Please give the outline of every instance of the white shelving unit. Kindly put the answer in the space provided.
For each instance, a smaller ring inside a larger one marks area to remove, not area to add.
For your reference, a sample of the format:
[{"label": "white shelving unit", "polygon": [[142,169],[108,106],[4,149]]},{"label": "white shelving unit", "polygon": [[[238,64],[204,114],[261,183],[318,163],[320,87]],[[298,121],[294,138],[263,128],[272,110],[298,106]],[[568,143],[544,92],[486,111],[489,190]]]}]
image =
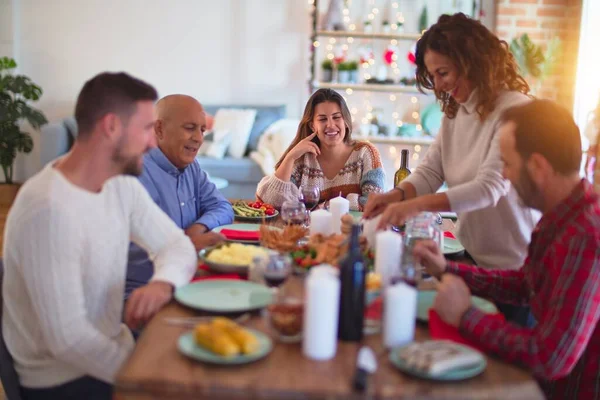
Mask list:
[{"label": "white shelving unit", "polygon": [[428,146],[432,144],[435,139],[429,136],[416,137],[386,136],[368,136],[359,139],[370,141],[368,142],[390,145],[415,145]]},{"label": "white shelving unit", "polygon": [[350,89],[360,91],[399,93],[420,94],[422,93],[414,86],[410,86],[397,84],[371,84],[363,83],[359,84],[351,83],[340,83],[326,82],[314,81],[312,85],[316,88],[328,88],[336,90],[343,90]]},{"label": "white shelving unit", "polygon": [[372,33],[357,31],[321,31],[316,31],[316,37],[353,38],[372,39],[393,40],[402,40],[415,41],[420,38],[421,34],[390,33]]}]

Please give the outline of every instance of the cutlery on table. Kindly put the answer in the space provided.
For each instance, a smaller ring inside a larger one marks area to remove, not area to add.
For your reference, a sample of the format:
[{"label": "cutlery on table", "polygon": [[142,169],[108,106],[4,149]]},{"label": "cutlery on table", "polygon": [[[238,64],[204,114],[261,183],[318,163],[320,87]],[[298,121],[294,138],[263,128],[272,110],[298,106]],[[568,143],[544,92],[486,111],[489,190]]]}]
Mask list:
[{"label": "cutlery on table", "polygon": [[[207,323],[218,316],[204,316],[200,317],[166,317],[162,320],[169,325],[176,326],[193,327],[199,323],[205,322]],[[250,313],[245,313],[238,317],[231,320],[239,324],[242,324],[246,322],[250,319]]]},{"label": "cutlery on table", "polygon": [[372,349],[367,346],[363,346],[359,351],[357,358],[356,370],[353,381],[353,388],[361,392],[366,390],[367,384],[367,380],[368,374],[372,374],[376,371],[377,367],[377,362],[376,357]]}]

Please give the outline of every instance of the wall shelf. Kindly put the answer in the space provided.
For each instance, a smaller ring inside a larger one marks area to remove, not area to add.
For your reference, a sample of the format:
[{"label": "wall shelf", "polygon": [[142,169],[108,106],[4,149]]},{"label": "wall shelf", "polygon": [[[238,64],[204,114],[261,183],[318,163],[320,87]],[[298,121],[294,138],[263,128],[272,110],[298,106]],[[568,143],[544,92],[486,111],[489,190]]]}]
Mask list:
[{"label": "wall shelf", "polygon": [[316,36],[321,37],[354,38],[374,39],[395,40],[401,40],[414,41],[418,40],[421,36],[421,34],[389,33],[371,33],[356,31],[316,31]]},{"label": "wall shelf", "polygon": [[411,86],[396,84],[372,84],[336,83],[315,81],[312,85],[316,88],[328,88],[336,90],[343,90],[350,89],[358,91],[366,91],[396,93],[422,94],[415,86]]},{"label": "wall shelf", "polygon": [[385,136],[369,136],[365,137],[356,137],[356,139],[362,140],[366,140],[372,143],[390,144],[419,145],[429,146],[434,142],[435,138],[429,136],[417,137]]}]

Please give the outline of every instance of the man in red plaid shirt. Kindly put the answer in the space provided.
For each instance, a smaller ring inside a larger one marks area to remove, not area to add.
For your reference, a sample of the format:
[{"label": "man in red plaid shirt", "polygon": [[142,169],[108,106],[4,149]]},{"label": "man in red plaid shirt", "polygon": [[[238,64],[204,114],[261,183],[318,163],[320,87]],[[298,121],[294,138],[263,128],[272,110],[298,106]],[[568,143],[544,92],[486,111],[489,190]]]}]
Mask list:
[{"label": "man in red plaid shirt", "polygon": [[[504,123],[499,133],[499,144],[504,166],[504,177],[509,179],[525,204],[544,213],[533,233],[527,257],[521,270],[490,270],[446,261],[434,242],[425,242],[415,248],[415,253],[431,274],[442,278],[434,304],[434,309],[444,321],[458,328],[463,336],[508,361],[522,364],[533,372],[549,399],[600,399],[600,330],[597,325],[600,315],[600,202],[591,185],[579,176],[582,152],[579,131],[568,111],[549,101],[538,100],[506,111],[503,119]],[[492,318],[472,306],[469,292],[498,302],[529,306],[538,323],[532,330]]]}]

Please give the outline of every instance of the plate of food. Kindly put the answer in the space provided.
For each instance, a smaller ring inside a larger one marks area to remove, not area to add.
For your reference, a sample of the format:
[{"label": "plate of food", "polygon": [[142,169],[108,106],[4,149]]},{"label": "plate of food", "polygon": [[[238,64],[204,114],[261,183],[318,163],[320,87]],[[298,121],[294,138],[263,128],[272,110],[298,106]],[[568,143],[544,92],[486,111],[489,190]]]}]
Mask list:
[{"label": "plate of food", "polygon": [[225,365],[236,365],[250,363],[263,358],[272,351],[272,340],[262,332],[252,329],[242,327],[228,318],[216,317],[211,322],[198,324],[193,331],[183,334],[178,341],[178,347],[180,352],[189,357],[207,363]]},{"label": "plate of food", "polygon": [[[419,290],[417,297],[417,320],[425,322],[429,321],[429,309],[431,309],[437,292],[434,290]],[[494,314],[498,312],[496,306],[491,302],[485,299],[475,296],[471,296],[471,301],[473,306],[488,314]]]},{"label": "plate of food", "polygon": [[446,237],[444,238],[443,249],[443,254],[446,255],[456,255],[460,254],[465,251],[465,249],[458,239],[450,238]]},{"label": "plate of food", "polygon": [[393,365],[400,370],[410,375],[425,379],[440,381],[459,381],[477,376],[485,370],[487,363],[485,356],[472,348],[449,341],[443,340],[431,340],[419,343],[415,342],[392,350],[389,357]]},{"label": "plate of food", "polygon": [[179,303],[192,308],[217,313],[226,313],[243,312],[262,309],[272,303],[273,299],[273,294],[271,290],[265,286],[255,283],[241,280],[221,279],[199,281],[188,284],[177,289],[174,296]]},{"label": "plate of food", "polygon": [[268,255],[268,250],[259,246],[237,243],[227,243],[217,246],[200,250],[199,255],[200,261],[207,265],[211,271],[218,273],[233,273],[246,275],[254,257]]},{"label": "plate of food", "polygon": [[[343,234],[335,234],[327,236],[320,234],[310,235],[307,244],[298,246],[289,253],[294,263],[296,272],[302,273],[307,271],[314,266],[322,264],[338,265],[340,258],[348,252],[348,237]],[[366,239],[362,235],[359,239],[368,270],[372,270],[374,263],[374,253],[367,245]]]},{"label": "plate of food", "polygon": [[269,220],[277,217],[279,213],[272,205],[258,201],[253,202],[237,201],[232,204],[235,220],[244,221],[252,221],[259,222],[265,220]]}]

